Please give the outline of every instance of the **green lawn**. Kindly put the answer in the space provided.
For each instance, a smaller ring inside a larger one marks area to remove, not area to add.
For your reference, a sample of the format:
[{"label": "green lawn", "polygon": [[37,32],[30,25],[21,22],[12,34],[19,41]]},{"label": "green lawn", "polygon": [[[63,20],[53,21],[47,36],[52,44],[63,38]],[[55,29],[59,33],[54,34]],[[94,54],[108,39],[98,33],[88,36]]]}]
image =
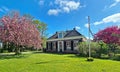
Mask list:
[{"label": "green lawn", "polygon": [[29,54],[24,54],[19,56],[15,56],[11,54],[9,55],[4,55],[6,54],[0,55],[0,72],[120,72],[120,62],[118,61],[106,60],[94,59],[94,61],[92,62],[88,62],[87,63],[86,58],[76,57],[75,55],[71,54],[53,54],[37,53],[27,53]]}]

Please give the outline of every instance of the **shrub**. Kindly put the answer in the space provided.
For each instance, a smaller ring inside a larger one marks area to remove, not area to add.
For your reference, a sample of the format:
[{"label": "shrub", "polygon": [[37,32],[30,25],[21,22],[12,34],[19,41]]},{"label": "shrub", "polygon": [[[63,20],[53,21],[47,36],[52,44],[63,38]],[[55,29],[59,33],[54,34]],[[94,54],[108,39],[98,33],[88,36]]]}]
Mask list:
[{"label": "shrub", "polygon": [[100,57],[99,53],[96,52],[98,51],[92,50],[91,52],[91,56],[96,58]]},{"label": "shrub", "polygon": [[3,49],[1,47],[0,49],[0,53],[3,53]]},{"label": "shrub", "polygon": [[3,50],[3,53],[8,53],[8,50]]},{"label": "shrub", "polygon": [[120,54],[115,55],[114,57],[110,58],[114,60],[120,61]]},{"label": "shrub", "polygon": [[95,60],[91,57],[89,57],[88,56],[87,61],[91,61],[90,62]]},{"label": "shrub", "polygon": [[[101,54],[107,54],[108,52],[108,47],[106,43],[102,42],[102,44],[99,44],[99,42],[92,42],[90,43],[91,53],[92,58],[93,57],[100,58],[101,56]],[[78,46],[79,47],[79,51],[80,55],[84,56],[88,56],[89,51],[88,44],[87,42],[80,42]],[[85,55],[86,54],[88,55]]]},{"label": "shrub", "polygon": [[112,52],[111,51],[108,55],[110,58],[114,57],[116,55]]},{"label": "shrub", "polygon": [[[88,44],[87,42],[81,42],[80,44],[79,42],[78,48],[79,46],[79,51],[80,55],[84,56],[88,56],[89,51]],[[98,55],[99,52],[98,52],[100,49],[100,47],[98,43],[96,42],[91,42],[90,46],[91,50],[91,53],[92,57],[99,57],[99,53]]]},{"label": "shrub", "polygon": [[106,54],[101,54],[101,58],[104,59],[109,59],[109,56]]}]

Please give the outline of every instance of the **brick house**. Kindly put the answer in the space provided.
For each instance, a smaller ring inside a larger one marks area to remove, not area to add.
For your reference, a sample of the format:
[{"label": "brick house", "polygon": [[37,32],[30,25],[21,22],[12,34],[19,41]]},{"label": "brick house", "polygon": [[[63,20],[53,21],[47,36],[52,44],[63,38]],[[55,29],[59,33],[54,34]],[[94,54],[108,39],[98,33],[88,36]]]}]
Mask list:
[{"label": "brick house", "polygon": [[46,46],[46,48],[47,46],[46,51],[51,52],[56,52],[71,53],[76,53],[78,50],[77,44],[80,42],[86,41],[86,38],[81,34],[74,28],[73,30],[70,30],[57,32],[53,35],[47,39]]}]

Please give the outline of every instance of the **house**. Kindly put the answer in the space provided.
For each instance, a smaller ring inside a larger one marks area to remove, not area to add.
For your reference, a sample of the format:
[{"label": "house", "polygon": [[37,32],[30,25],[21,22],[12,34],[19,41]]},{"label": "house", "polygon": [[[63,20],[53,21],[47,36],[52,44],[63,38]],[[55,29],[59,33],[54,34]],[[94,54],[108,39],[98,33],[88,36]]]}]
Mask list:
[{"label": "house", "polygon": [[76,53],[78,50],[77,44],[80,42],[86,41],[86,38],[81,34],[74,28],[73,30],[70,30],[57,32],[53,35],[47,39],[46,46],[46,48],[47,46],[46,51],[51,52],[56,52],[71,53]]}]

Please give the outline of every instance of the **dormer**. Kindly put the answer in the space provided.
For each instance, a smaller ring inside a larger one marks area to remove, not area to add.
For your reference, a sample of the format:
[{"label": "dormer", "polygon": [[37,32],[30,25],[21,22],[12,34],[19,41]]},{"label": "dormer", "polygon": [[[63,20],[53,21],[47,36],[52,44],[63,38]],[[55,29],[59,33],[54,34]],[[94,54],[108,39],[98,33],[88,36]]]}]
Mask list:
[{"label": "dormer", "polygon": [[64,38],[65,34],[65,32],[63,31],[59,31],[61,32],[57,32],[58,36],[58,38]]}]

